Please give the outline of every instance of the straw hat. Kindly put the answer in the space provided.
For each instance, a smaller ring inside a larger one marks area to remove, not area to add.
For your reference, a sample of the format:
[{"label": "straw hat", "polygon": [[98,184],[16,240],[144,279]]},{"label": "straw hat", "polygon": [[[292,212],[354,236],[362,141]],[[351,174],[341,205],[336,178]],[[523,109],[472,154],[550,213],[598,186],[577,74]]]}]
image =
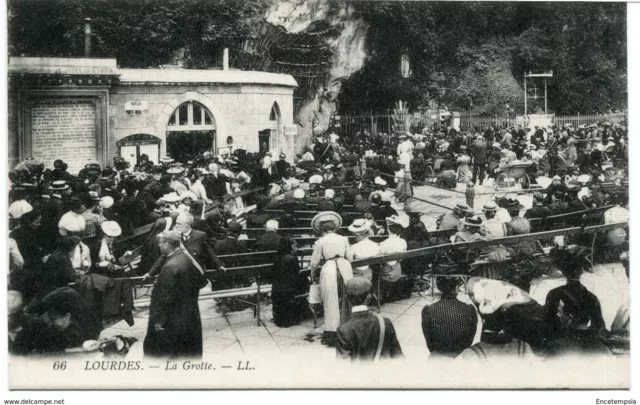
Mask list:
[{"label": "straw hat", "polygon": [[466,226],[479,227],[482,225],[482,220],[479,216],[475,215],[476,216],[466,217],[463,221],[464,225]]},{"label": "straw hat", "polygon": [[101,224],[101,228],[103,232],[106,236],[115,237],[113,238],[120,236],[122,232],[121,228],[117,222],[115,221],[106,221]]},{"label": "straw hat", "polygon": [[367,232],[369,231],[371,227],[371,223],[368,219],[361,218],[353,221],[353,222],[348,228],[349,231],[356,235],[362,234]]},{"label": "straw hat", "polygon": [[53,182],[50,187],[50,190],[55,191],[63,191],[69,189],[69,185],[63,180],[59,180]]},{"label": "straw hat", "polygon": [[311,221],[311,228],[315,231],[319,233],[321,232],[321,227],[322,223],[327,222],[333,222],[337,230],[342,224],[342,220],[341,216],[337,213],[333,211],[327,211],[316,214]]}]

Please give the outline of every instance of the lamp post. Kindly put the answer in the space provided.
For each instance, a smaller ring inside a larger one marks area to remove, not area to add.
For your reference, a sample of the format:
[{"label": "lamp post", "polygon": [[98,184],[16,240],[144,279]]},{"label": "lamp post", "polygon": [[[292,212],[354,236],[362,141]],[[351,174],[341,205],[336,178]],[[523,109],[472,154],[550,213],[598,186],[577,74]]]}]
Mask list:
[{"label": "lamp post", "polygon": [[[545,87],[544,97],[545,103],[545,115],[547,115],[547,78],[553,78],[553,71],[542,73],[534,73],[530,72],[524,74],[524,108],[525,122],[527,121],[526,117],[528,114],[527,102],[529,97],[527,91],[527,79],[536,78],[543,78]],[[535,98],[537,99],[537,95]]]}]

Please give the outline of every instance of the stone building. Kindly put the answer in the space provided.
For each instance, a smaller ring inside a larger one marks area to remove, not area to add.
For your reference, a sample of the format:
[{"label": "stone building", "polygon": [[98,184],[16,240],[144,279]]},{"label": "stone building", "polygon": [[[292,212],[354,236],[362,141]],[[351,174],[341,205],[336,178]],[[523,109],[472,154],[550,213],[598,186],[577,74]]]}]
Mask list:
[{"label": "stone building", "polygon": [[208,150],[222,154],[241,148],[253,152],[286,153],[289,161],[292,157],[297,129],[293,121],[293,91],[297,84],[291,75],[223,69],[211,70],[162,69],[119,69],[115,59],[10,57],[8,66],[9,78],[9,168],[30,156],[42,160],[49,168],[58,157],[68,163],[70,172],[76,172],[92,159],[104,165],[112,164],[114,157],[121,156],[133,165],[143,153],[155,162],[165,156],[180,158],[185,153]]}]

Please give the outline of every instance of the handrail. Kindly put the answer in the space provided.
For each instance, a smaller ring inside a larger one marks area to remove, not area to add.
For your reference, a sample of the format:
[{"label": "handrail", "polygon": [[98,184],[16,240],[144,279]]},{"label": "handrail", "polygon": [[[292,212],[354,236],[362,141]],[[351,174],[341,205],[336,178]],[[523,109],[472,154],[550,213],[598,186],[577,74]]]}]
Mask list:
[{"label": "handrail", "polygon": [[[117,243],[121,243],[145,234],[149,232],[153,228],[153,223],[147,224],[138,228],[134,229],[133,233],[129,235],[123,235],[115,239]],[[228,201],[228,200],[252,194],[263,190],[263,187],[247,190],[243,190],[239,192],[231,194],[228,194],[222,197],[222,201]],[[205,215],[211,211],[212,211],[216,204],[220,202],[218,198],[212,204],[208,204],[209,208],[205,208]]]},{"label": "handrail", "polygon": [[583,228],[579,227],[566,228],[558,230],[541,232],[495,239],[469,242],[455,243],[444,244],[411,250],[404,252],[353,261],[352,266],[357,267],[374,264],[423,256],[430,254],[435,253],[439,250],[454,247],[480,248],[488,245],[501,244],[516,244],[525,241],[552,238],[558,236],[567,236],[580,233],[584,234],[588,234],[611,230],[630,226],[628,222],[592,226]]},{"label": "handrail", "polygon": [[[391,261],[419,257],[434,253],[434,254],[439,250],[455,247],[466,247],[467,249],[478,248],[495,244],[517,244],[525,241],[552,238],[556,236],[567,236],[577,234],[593,234],[612,230],[620,228],[627,228],[630,224],[626,222],[592,226],[583,228],[577,227],[567,228],[558,230],[541,232],[495,239],[470,242],[444,244],[411,250],[403,252],[352,261],[351,264],[354,268],[374,264],[379,264]],[[253,274],[256,270],[273,267],[274,263],[264,263],[260,264],[232,267],[224,270],[212,269],[205,270],[206,273],[221,273],[225,274],[232,273],[249,273]],[[137,285],[136,281],[144,281],[144,276],[138,276],[127,278],[116,278],[113,280],[129,280],[133,282]],[[156,279],[152,276],[149,280]]]}]

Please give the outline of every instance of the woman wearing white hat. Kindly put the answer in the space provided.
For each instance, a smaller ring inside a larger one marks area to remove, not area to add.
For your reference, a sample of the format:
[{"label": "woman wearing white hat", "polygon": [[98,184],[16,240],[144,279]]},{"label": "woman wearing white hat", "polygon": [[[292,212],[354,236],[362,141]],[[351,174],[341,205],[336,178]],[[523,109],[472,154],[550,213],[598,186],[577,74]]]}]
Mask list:
[{"label": "woman wearing white hat", "polygon": [[328,211],[317,214],[311,221],[311,227],[317,232],[322,232],[322,236],[314,245],[310,266],[312,280],[318,280],[319,282],[324,309],[324,321],[325,331],[322,342],[331,346],[335,345],[337,328],[346,321],[348,313],[348,303],[346,299],[344,286],[347,281],[354,277],[351,265],[352,257],[348,239],[335,233],[342,223],[340,215],[334,212]]},{"label": "woman wearing white hat", "polygon": [[101,229],[104,235],[96,249],[92,250],[92,258],[96,268],[96,273],[102,273],[109,274],[122,269],[117,262],[118,255],[114,251],[113,243],[116,237],[120,236],[122,232],[121,228],[116,221],[106,221],[101,224]]},{"label": "woman wearing white hat", "polygon": [[[370,240],[369,238],[373,233],[371,229],[371,225],[372,221],[363,218],[361,219],[356,219],[348,228],[350,232],[354,234],[356,241],[351,247],[352,256],[354,260],[364,259],[378,256],[380,253],[380,246],[376,243]],[[369,265],[364,266],[353,268],[353,277],[364,277],[371,281],[372,279],[372,271]]]}]

